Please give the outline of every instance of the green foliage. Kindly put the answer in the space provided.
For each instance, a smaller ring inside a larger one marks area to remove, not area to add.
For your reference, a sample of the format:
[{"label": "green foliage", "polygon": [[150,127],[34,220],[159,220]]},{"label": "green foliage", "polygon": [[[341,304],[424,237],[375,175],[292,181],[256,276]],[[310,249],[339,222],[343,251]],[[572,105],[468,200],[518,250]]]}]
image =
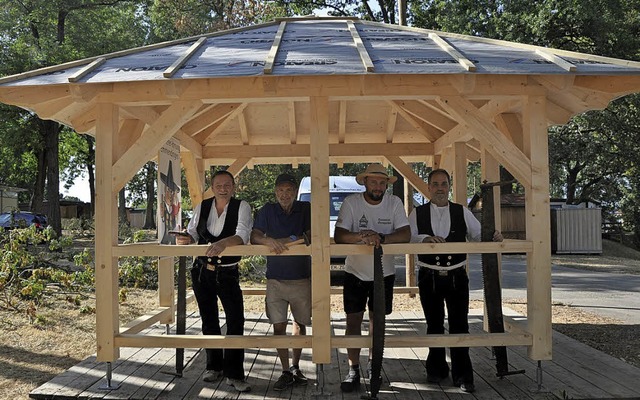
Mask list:
[{"label": "green foliage", "polygon": [[263,256],[246,256],[248,257],[243,257],[239,263],[239,268],[240,278],[242,281],[257,282],[265,283],[266,281],[265,270],[266,272],[266,258]]},{"label": "green foliage", "polygon": [[24,313],[35,318],[37,307],[45,301],[49,296],[72,293],[80,294],[87,290],[87,278],[85,274],[66,271],[55,264],[56,256],[50,252],[51,242],[55,241],[54,248],[69,246],[69,241],[56,239],[51,230],[40,232],[33,227],[0,232],[0,307]]},{"label": "green foliage", "polygon": [[[157,289],[158,285],[157,268],[157,257],[131,256],[129,257],[120,257],[118,267],[120,287],[131,287],[149,289]],[[132,231],[131,236],[124,241],[125,244],[132,243],[144,242],[155,239],[150,237],[148,232],[143,230]]]}]

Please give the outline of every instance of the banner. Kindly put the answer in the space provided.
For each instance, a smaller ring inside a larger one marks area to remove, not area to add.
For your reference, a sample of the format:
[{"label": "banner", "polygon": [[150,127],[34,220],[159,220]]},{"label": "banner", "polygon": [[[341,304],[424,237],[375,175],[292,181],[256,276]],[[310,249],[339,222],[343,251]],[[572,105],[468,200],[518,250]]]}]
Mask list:
[{"label": "banner", "polygon": [[174,230],[182,230],[181,222],[181,194],[180,145],[178,140],[173,138],[168,140],[160,150],[158,156],[158,204],[157,227],[158,237],[161,244],[175,244],[175,237],[167,232]]}]

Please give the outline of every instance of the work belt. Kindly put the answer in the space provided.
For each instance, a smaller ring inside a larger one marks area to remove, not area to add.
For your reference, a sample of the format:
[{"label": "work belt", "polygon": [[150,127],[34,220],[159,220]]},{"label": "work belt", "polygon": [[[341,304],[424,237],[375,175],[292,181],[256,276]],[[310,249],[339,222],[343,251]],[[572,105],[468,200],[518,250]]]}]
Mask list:
[{"label": "work belt", "polygon": [[427,269],[430,272],[435,274],[436,273],[440,276],[446,276],[456,274],[465,271],[466,261],[452,266],[445,266],[428,264],[418,260],[417,259],[416,263],[419,267]]}]

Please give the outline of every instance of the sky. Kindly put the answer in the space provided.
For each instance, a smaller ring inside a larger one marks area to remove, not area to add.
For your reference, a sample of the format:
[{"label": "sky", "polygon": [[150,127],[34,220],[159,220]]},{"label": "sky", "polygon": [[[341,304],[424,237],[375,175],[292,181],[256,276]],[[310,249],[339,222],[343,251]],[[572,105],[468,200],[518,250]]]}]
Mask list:
[{"label": "sky", "polygon": [[75,197],[79,198],[82,202],[90,202],[90,193],[89,184],[87,179],[84,175],[76,179],[73,186],[67,191],[64,187],[63,182],[61,182],[60,187],[60,192],[63,196],[68,197]]}]

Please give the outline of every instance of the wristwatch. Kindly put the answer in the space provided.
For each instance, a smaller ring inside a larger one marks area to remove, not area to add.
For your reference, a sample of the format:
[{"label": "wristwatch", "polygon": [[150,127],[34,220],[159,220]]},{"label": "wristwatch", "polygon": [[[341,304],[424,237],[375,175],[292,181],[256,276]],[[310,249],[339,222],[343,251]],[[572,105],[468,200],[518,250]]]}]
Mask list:
[{"label": "wristwatch", "polygon": [[380,243],[383,244],[385,243],[386,235],[381,233],[377,234],[380,236]]}]

